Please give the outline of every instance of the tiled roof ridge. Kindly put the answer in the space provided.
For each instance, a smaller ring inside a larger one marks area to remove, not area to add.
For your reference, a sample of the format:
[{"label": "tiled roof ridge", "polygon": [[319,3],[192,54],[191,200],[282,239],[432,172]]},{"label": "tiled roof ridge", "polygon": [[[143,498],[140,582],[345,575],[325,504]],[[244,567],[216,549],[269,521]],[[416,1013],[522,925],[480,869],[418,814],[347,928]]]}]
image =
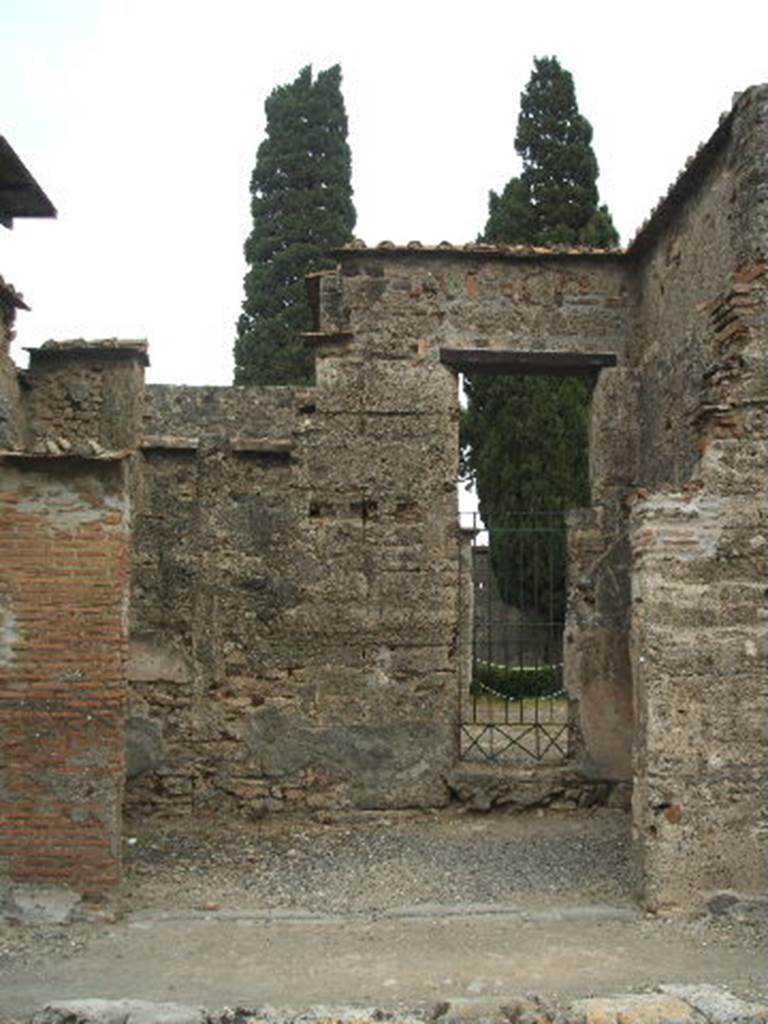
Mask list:
[{"label": "tiled roof ridge", "polygon": [[526,256],[561,256],[566,255],[603,257],[622,255],[624,250],[618,247],[608,248],[599,248],[583,245],[560,244],[548,246],[526,244],[452,243],[443,241],[434,245],[424,244],[417,240],[413,240],[401,246],[387,239],[374,246],[368,246],[362,239],[355,239],[344,246],[334,250],[334,253],[341,255],[355,252],[405,254],[416,252],[427,253],[445,253],[479,255]]},{"label": "tiled roof ridge", "polygon": [[444,253],[518,257],[541,257],[574,256],[600,258],[622,256],[635,258],[645,253],[709,169],[712,162],[721,151],[729,138],[736,114],[755,100],[758,93],[768,93],[768,83],[752,86],[735,95],[731,109],[723,114],[715,131],[686,162],[684,167],[665,195],[660,198],[626,248],[597,248],[585,246],[563,245],[546,246],[475,243],[455,244],[444,241],[434,245],[425,245],[418,241],[411,241],[401,246],[387,240],[370,247],[363,240],[356,239],[333,252],[338,255],[362,252],[371,255],[386,252],[396,255],[417,252],[428,254]]}]

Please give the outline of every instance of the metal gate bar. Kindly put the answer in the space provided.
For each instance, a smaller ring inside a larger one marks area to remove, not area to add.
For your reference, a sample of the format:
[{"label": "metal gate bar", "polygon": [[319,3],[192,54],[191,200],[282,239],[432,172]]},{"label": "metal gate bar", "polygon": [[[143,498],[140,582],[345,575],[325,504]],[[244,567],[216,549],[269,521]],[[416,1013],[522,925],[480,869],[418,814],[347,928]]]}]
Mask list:
[{"label": "metal gate bar", "polygon": [[509,763],[560,763],[568,757],[570,738],[568,704],[562,677],[562,641],[565,601],[565,522],[563,512],[522,512],[506,516],[504,525],[487,530],[476,513],[464,514],[461,526],[472,534],[472,678],[461,702],[460,756],[462,760]]}]

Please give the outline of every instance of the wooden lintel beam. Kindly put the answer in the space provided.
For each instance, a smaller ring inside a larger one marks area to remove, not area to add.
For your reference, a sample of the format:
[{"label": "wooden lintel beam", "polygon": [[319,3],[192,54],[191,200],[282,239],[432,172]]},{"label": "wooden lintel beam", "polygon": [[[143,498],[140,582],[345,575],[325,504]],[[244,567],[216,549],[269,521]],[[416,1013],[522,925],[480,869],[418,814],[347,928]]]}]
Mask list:
[{"label": "wooden lintel beam", "polygon": [[469,348],[465,349],[440,348],[441,363],[466,373],[481,373],[560,376],[595,376],[601,369],[617,366],[617,356],[613,353],[540,352]]}]

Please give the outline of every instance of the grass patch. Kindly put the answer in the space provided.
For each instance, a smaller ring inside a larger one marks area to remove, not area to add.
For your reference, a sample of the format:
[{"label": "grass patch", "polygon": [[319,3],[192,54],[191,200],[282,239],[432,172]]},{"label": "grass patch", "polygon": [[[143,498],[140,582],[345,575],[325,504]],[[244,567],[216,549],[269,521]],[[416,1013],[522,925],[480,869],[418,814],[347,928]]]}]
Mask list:
[{"label": "grass patch", "polygon": [[491,662],[476,660],[473,665],[473,676],[471,686],[471,693],[478,696],[492,694],[508,700],[551,696],[562,692],[562,679],[559,667],[553,666],[531,667],[520,667],[496,664]]}]

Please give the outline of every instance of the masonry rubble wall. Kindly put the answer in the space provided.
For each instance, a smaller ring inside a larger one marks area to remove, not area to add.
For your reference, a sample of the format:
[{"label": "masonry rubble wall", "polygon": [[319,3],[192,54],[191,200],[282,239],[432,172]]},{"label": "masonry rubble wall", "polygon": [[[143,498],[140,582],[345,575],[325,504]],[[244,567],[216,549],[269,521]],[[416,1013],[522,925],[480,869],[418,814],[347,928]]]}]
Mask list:
[{"label": "masonry rubble wall", "polygon": [[607,781],[629,783],[633,776],[633,699],[629,642],[630,602],[630,556],[623,499],[617,498],[614,504],[570,511],[568,518],[567,562],[569,582],[564,645],[564,676],[571,699],[577,703],[574,713],[573,755],[586,775]]},{"label": "masonry rubble wall", "polygon": [[20,445],[21,396],[17,369],[10,355],[10,347],[14,334],[15,315],[20,304],[23,309],[23,302],[15,289],[0,277],[0,450],[17,449]]},{"label": "masonry rubble wall", "polygon": [[[399,375],[407,383],[387,389],[404,410],[425,392],[427,375],[437,375],[440,348],[616,354],[618,367],[601,372],[593,387],[591,407],[591,493],[600,528],[592,562],[582,570],[589,588],[599,590],[600,600],[585,604],[578,615],[570,615],[565,634],[564,662],[587,740],[601,736],[607,714],[615,731],[611,741],[584,747],[582,761],[584,770],[597,777],[620,781],[631,777],[631,686],[627,632],[629,582],[627,557],[607,563],[603,553],[626,551],[626,529],[623,497],[636,481],[638,440],[636,432],[636,377],[626,360],[636,326],[631,271],[621,256],[566,253],[558,255],[475,254],[379,250],[344,253],[338,280],[325,279],[324,308],[328,330],[351,331],[353,338],[328,340],[328,358],[319,345],[318,381],[329,379],[335,384],[346,372],[341,351],[349,361],[357,350],[364,365],[398,367],[392,356],[423,351],[424,357]],[[585,669],[579,676],[569,670],[569,662]],[[624,604],[617,605],[617,585]]]},{"label": "masonry rubble wall", "polygon": [[[445,767],[455,755],[457,676],[466,659],[456,627],[459,538],[454,526],[458,412],[455,373],[440,362],[441,348],[616,353],[619,365],[596,379],[592,400],[591,507],[571,517],[571,600],[565,639],[566,676],[579,705],[583,768],[597,778],[635,780],[635,821],[648,905],[690,905],[695,893],[740,879],[748,892],[765,885],[757,866],[760,830],[755,787],[765,768],[752,738],[765,710],[757,672],[743,671],[744,712],[728,710],[723,735],[737,723],[745,738],[737,755],[696,724],[687,748],[669,722],[669,709],[688,685],[681,661],[709,645],[726,644],[733,587],[723,579],[718,608],[708,606],[702,588],[729,572],[753,602],[741,641],[748,667],[763,651],[753,575],[762,546],[753,492],[764,449],[759,367],[764,319],[760,218],[748,212],[763,177],[760,92],[745,100],[688,172],[686,193],[675,192],[626,257],[391,248],[344,250],[338,272],[320,279],[316,389],[282,393],[281,431],[271,429],[277,395],[187,392],[189,435],[213,408],[218,421],[227,402],[245,403],[234,419],[245,424],[252,404],[265,412],[264,424],[245,432],[282,442],[281,454],[257,453],[259,483],[243,483],[247,458],[220,435],[185,450],[146,444],[143,474],[145,524],[138,527],[135,628],[139,639],[148,631],[178,658],[167,672],[192,681],[192,704],[171,678],[166,696],[151,672],[134,683],[135,716],[165,754],[131,786],[137,806],[188,808],[222,799],[238,807],[431,804],[445,800]],[[243,552],[230,507],[216,511],[230,478],[243,493],[276,494],[290,526],[279,536],[297,569],[292,576],[269,543],[256,555],[267,617],[221,642],[225,622],[246,623],[255,603],[252,589],[230,586]],[[687,501],[684,485],[714,500],[719,522],[749,532],[733,541],[746,556],[713,554],[690,587],[691,558],[684,555],[675,606],[691,625],[668,625],[666,593],[677,577],[665,531]],[[713,850],[730,798],[703,784],[697,750],[705,747],[739,779],[743,857]],[[175,480],[187,493],[207,496],[189,507],[196,539],[187,552],[162,525]],[[702,844],[701,859],[721,865],[711,880],[690,871],[675,808],[683,808]],[[183,434],[170,392],[155,392],[150,435]],[[689,712],[693,725],[723,712],[720,668]],[[382,740],[382,748],[369,761],[360,741],[326,755],[350,725]],[[392,742],[416,721],[423,757],[417,766]],[[182,593],[189,606],[172,637],[163,621],[161,593],[171,608]],[[234,679],[213,702],[206,694],[226,663]],[[270,594],[278,578],[296,582],[288,597]],[[273,653],[290,642],[294,660],[285,665]],[[641,524],[646,506],[659,520],[649,533]],[[219,597],[206,590],[212,574],[222,573]],[[172,728],[162,721],[174,700],[180,701]],[[191,564],[213,547],[202,574]],[[649,493],[651,505],[625,499]]]},{"label": "masonry rubble wall", "polygon": [[135,447],[137,427],[141,417],[146,343],[113,339],[91,344],[78,340],[67,342],[48,342],[30,352],[29,368],[24,375],[25,395],[24,442],[29,451],[55,454],[72,453],[98,455],[105,451],[130,451]]},{"label": "masonry rubble wall", "polygon": [[[139,809],[236,808],[253,815],[289,806],[437,806],[447,798],[441,775],[453,757],[455,695],[451,687],[456,565],[440,560],[441,533],[429,536],[407,491],[398,490],[395,475],[372,455],[358,418],[321,409],[318,392],[286,388],[208,389],[148,388],[147,417],[136,491],[131,730],[155,751],[150,763],[139,760],[129,786],[128,807]],[[429,446],[416,416],[401,429],[403,447]],[[404,562],[408,543],[422,547],[429,574]]]},{"label": "masonry rubble wall", "polygon": [[316,335],[316,388],[147,388],[142,454],[136,471],[128,807],[138,812],[227,806],[249,814],[293,806],[439,806],[451,798],[446,776],[457,756],[459,675],[464,661],[459,626],[459,534],[456,504],[459,405],[456,375],[439,361],[442,346],[544,348],[556,336],[561,351],[616,350],[625,346],[625,274],[616,259],[513,259],[458,252],[430,253],[343,252],[340,273],[323,279],[320,329]]},{"label": "masonry rubble wall", "polygon": [[690,907],[724,892],[752,895],[768,890],[768,811],[764,798],[768,769],[765,738],[768,721],[768,625],[765,598],[767,540],[765,486],[768,463],[768,219],[764,202],[768,179],[768,88],[746,92],[719,130],[718,146],[699,155],[695,190],[684,196],[640,249],[638,273],[640,331],[635,359],[642,378],[642,489],[631,511],[632,577],[632,650],[636,721],[634,813],[646,904],[663,909]]}]

